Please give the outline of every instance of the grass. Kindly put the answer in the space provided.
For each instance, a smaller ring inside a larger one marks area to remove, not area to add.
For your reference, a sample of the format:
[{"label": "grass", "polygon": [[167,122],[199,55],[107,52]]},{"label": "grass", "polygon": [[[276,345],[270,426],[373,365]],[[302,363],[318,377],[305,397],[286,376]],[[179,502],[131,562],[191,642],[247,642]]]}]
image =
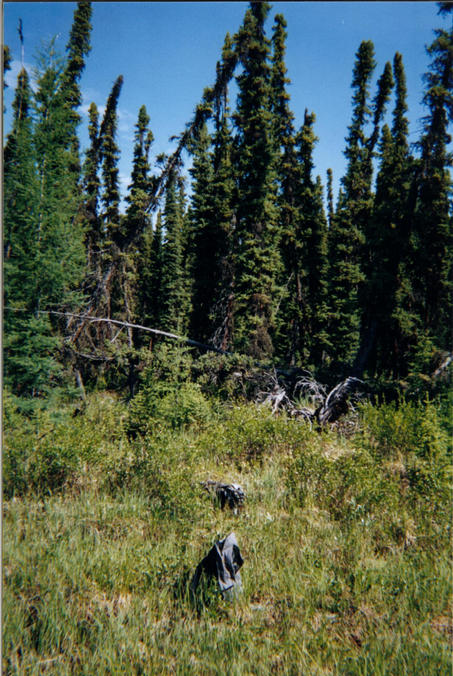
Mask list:
[{"label": "grass", "polygon": [[[4,459],[3,544],[3,674],[263,674],[449,674],[452,667],[451,541],[451,451],[440,409],[432,403],[363,408],[351,432],[310,430],[310,426],[250,405],[215,407],[194,424],[169,429],[161,418],[146,435],[128,439],[128,414],[123,403],[106,394],[93,396],[83,414],[73,417],[70,405],[57,416],[43,412],[27,422],[11,405],[7,405]],[[187,588],[196,566],[216,540],[234,530],[244,559],[242,595],[232,604],[213,594],[202,607],[192,602]],[[238,515],[218,509],[199,484],[208,478],[239,482],[248,493],[244,510]]]}]

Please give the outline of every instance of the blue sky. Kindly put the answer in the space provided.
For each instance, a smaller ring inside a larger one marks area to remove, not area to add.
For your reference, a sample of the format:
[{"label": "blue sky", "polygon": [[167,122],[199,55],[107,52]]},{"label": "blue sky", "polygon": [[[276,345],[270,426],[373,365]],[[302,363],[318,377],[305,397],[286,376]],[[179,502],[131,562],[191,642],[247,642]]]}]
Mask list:
[{"label": "blue sky", "polygon": [[[214,82],[216,62],[219,58],[225,34],[237,32],[248,6],[246,2],[93,2],[92,47],[81,82],[83,97],[81,133],[82,146],[86,145],[87,109],[92,100],[102,109],[115,79],[120,73],[125,77],[119,104],[118,143],[121,149],[120,172],[123,196],[130,177],[134,127],[140,106],[145,103],[151,119],[151,128],[155,138],[151,153],[169,152],[174,146],[168,138],[183,131],[202,95],[203,89]],[[407,76],[410,129],[410,139],[413,143],[419,138],[422,116],[427,113],[421,104],[423,92],[422,76],[430,63],[424,47],[434,39],[433,29],[446,26],[449,20],[437,14],[438,8],[435,2],[276,2],[272,6],[266,26],[269,37],[275,13],[283,13],[288,23],[287,55],[286,62],[291,83],[289,91],[297,126],[302,125],[305,108],[316,113],[315,131],[319,139],[315,152],[315,170],[325,185],[327,168],[333,168],[335,192],[346,167],[343,153],[351,111],[351,83],[355,54],[362,40],[373,40],[377,64],[375,82],[382,72],[386,61],[392,61],[395,51],[402,53]],[[18,20],[22,18],[25,43],[25,65],[31,69],[37,49],[45,40],[58,35],[57,45],[64,53],[76,4],[69,2],[4,2],[4,42],[10,47],[14,61],[6,82],[11,85],[5,95],[5,133],[9,130],[11,101],[20,63],[20,46],[17,32]]]}]

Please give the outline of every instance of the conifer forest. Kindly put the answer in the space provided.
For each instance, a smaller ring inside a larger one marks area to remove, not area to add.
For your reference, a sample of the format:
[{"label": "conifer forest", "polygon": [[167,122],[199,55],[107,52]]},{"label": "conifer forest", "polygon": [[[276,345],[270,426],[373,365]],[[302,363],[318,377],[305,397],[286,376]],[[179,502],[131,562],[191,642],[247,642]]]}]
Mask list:
[{"label": "conifer forest", "polygon": [[[119,211],[117,111],[123,80],[119,74],[107,100],[102,120],[94,103],[89,110],[89,148],[82,155],[78,140],[80,83],[90,48],[90,5],[82,2],[76,12],[64,60],[50,53],[41,65],[37,91],[32,92],[26,69],[19,75],[15,94],[13,127],[7,137],[4,156],[4,318],[5,384],[17,395],[39,397],[74,371],[90,387],[102,375],[118,384],[136,377],[139,350],[148,346],[150,335],[128,327],[111,345],[118,328],[91,318],[113,319],[178,334],[225,351],[243,354],[282,368],[295,366],[324,373],[402,380],[415,370],[430,376],[443,361],[450,347],[451,226],[449,128],[452,114],[451,32],[440,30],[430,46],[431,70],[426,75],[424,130],[414,149],[409,145],[404,64],[400,53],[384,66],[375,91],[369,89],[376,65],[373,44],[364,40],[358,47],[352,77],[353,113],[346,140],[347,168],[337,200],[315,171],[312,156],[316,138],[316,115],[307,109],[301,128],[296,127],[286,86],[285,47],[286,21],[277,13],[270,38],[262,28],[270,8],[266,3],[252,3],[236,35],[227,35],[217,66],[217,80],[206,88],[172,156],[159,158],[161,171],[150,172],[153,135],[145,106],[140,108],[136,122],[134,160],[125,213]],[[183,150],[193,157],[189,177],[183,175]],[[234,77],[239,88],[234,108],[227,92]],[[47,314],[48,310],[81,315],[74,318]],[[392,107],[390,124],[381,124],[387,107]],[[440,11],[452,11],[447,3]]]},{"label": "conifer forest", "polygon": [[[52,40],[36,65],[36,80],[23,66],[18,75],[3,154],[3,674],[448,674],[451,670],[451,438],[452,220],[453,2],[432,3],[447,28],[434,30],[423,86],[424,111],[416,140],[410,139],[404,57],[398,52],[378,64],[372,40],[358,43],[351,75],[352,116],[345,133],[346,170],[334,195],[332,169],[321,177],[315,172],[316,112],[308,109],[297,123],[289,94],[290,75],[285,64],[287,23],[277,4],[251,1],[235,34],[227,33],[214,72],[184,129],[175,129],[173,153],[154,155],[152,121],[144,104],[136,113],[132,171],[124,203],[120,194],[118,127],[123,76],[119,73],[102,110],[90,103],[87,148],[80,141],[83,72],[91,51],[92,3],[76,2],[65,53],[59,55]],[[243,592],[233,604],[206,583],[195,600],[190,580],[211,546],[234,530],[243,556]],[[221,481],[244,487],[243,504],[233,510],[214,498]],[[10,48],[3,46],[4,75],[11,66]]]}]

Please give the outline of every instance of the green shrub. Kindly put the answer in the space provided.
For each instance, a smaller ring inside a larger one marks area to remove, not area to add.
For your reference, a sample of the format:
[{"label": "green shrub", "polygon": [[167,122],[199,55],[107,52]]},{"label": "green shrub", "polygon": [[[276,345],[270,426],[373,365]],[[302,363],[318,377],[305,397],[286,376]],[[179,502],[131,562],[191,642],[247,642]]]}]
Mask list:
[{"label": "green shrub", "polygon": [[438,405],[428,400],[423,404],[403,401],[378,406],[366,405],[362,408],[363,435],[359,442],[365,445],[374,454],[380,457],[396,457],[400,454],[404,455],[413,452],[419,457],[428,458],[444,456],[448,448],[448,434],[438,412]]},{"label": "green shrub", "polygon": [[363,435],[356,440],[356,445],[362,446],[368,449],[374,457],[391,467],[393,461],[399,467],[399,472],[403,483],[408,491],[407,500],[414,508],[420,501],[428,510],[445,509],[449,503],[451,492],[451,440],[448,433],[448,428],[440,412],[441,408],[437,403],[427,400],[423,403],[405,402],[386,404],[375,408],[368,405],[362,409],[363,423]]},{"label": "green shrub", "polygon": [[210,404],[201,391],[199,386],[188,379],[192,360],[186,350],[163,345],[154,353],[151,365],[145,369],[139,391],[130,404],[126,427],[127,434],[133,437],[156,431],[161,425],[175,430],[198,424],[202,425],[210,419],[212,412]]},{"label": "green shrub", "polygon": [[363,450],[345,453],[336,458],[326,457],[314,443],[302,449],[296,457],[288,475],[289,486],[301,506],[312,506],[328,512],[330,516],[346,525],[359,521],[365,524],[375,517],[381,509],[394,509],[398,487],[395,481],[384,474],[378,464],[369,453]]},{"label": "green shrub", "polygon": [[185,516],[198,514],[202,495],[199,484],[198,469],[199,464],[196,450],[192,444],[183,437],[173,434],[168,430],[163,430],[154,434],[136,440],[121,457],[106,464],[106,482],[111,492],[116,493],[124,491],[137,491],[146,499],[154,512],[174,518]]},{"label": "green shrub", "polygon": [[111,396],[97,393],[90,396],[84,410],[76,412],[73,406],[61,406],[58,410],[36,409],[31,415],[22,413],[11,396],[5,395],[4,400],[3,490],[6,498],[32,493],[38,495],[48,494],[60,489],[80,474],[83,466],[88,466],[91,471],[108,456],[115,457],[118,447],[123,443],[122,410],[123,406]]},{"label": "green shrub", "polygon": [[191,369],[192,379],[199,384],[204,394],[213,398],[231,402],[248,401],[255,399],[257,394],[263,387],[263,381],[268,380],[269,374],[256,367],[254,360],[250,357],[238,354],[222,355],[211,353],[207,353],[194,360]]},{"label": "green shrub", "polygon": [[128,418],[126,424],[126,430],[129,436],[143,435],[155,431],[161,426],[176,430],[197,424],[202,425],[210,419],[212,412],[210,405],[196,384],[188,382],[170,388],[167,383],[154,383],[150,386],[145,386],[134,398],[130,405]]},{"label": "green shrub", "polygon": [[304,442],[312,434],[309,425],[291,420],[284,414],[275,416],[268,407],[251,404],[238,404],[231,406],[225,406],[223,414],[205,433],[198,442],[202,448],[212,450],[219,458],[234,460],[238,462],[246,461],[261,460],[270,455],[292,450]]},{"label": "green shrub", "polygon": [[79,456],[70,448],[55,442],[51,430],[40,437],[35,434],[33,439],[28,439],[21,433],[15,434],[13,439],[7,439],[3,451],[3,493],[6,498],[32,493],[36,495],[41,495],[51,493],[61,488],[75,472],[79,464]]}]

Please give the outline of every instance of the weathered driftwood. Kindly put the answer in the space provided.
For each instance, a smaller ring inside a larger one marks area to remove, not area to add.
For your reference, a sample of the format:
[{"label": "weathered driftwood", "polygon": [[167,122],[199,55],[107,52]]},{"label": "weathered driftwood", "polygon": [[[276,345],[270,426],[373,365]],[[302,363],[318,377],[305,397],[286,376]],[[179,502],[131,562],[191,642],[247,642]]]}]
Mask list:
[{"label": "weathered driftwood", "polygon": [[309,392],[313,401],[320,404],[314,409],[306,407],[297,408],[288,395],[284,387],[277,383],[272,391],[266,394],[261,393],[261,403],[270,405],[273,413],[283,409],[287,411],[292,417],[299,418],[322,425],[336,422],[340,417],[348,412],[350,404],[350,398],[364,385],[363,381],[353,377],[348,377],[332,389],[327,396],[322,385],[313,380],[304,378],[297,389]]},{"label": "weathered driftwood", "polygon": [[314,413],[316,419],[321,425],[335,422],[343,415],[347,413],[349,409],[348,401],[351,396],[364,382],[354,377],[348,377],[346,380],[340,383],[330,392],[325,401]]},{"label": "weathered driftwood", "polygon": [[453,354],[447,354],[440,365],[433,373],[431,377],[434,380],[438,378],[444,377],[447,375],[449,367],[453,359]]}]

